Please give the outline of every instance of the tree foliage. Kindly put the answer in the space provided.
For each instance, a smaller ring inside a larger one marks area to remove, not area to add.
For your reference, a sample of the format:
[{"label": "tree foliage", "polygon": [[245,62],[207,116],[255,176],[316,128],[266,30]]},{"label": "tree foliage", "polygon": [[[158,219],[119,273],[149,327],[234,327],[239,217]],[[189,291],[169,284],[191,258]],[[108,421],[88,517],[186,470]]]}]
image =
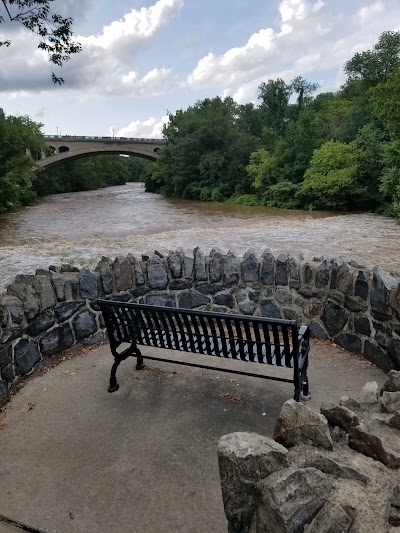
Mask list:
[{"label": "tree foliage", "polygon": [[[1,0],[0,4],[0,8],[3,7],[3,15],[0,14],[0,24],[6,20],[18,23],[39,37],[38,49],[47,52],[51,65],[60,67],[69,60],[71,55],[81,52],[81,44],[72,40],[73,35],[72,28],[73,20],[52,12],[51,5],[54,0]],[[64,83],[64,79],[52,72],[52,79],[53,83],[60,84]],[[3,46],[9,47],[12,43],[9,39],[0,39],[0,47]]]},{"label": "tree foliage", "polygon": [[33,186],[35,178],[34,170],[35,164],[34,160],[27,152],[28,149],[33,155],[40,153],[46,146],[40,130],[41,124],[34,122],[27,117],[17,117],[0,115],[0,213],[18,208],[27,204],[34,200],[36,194]]}]

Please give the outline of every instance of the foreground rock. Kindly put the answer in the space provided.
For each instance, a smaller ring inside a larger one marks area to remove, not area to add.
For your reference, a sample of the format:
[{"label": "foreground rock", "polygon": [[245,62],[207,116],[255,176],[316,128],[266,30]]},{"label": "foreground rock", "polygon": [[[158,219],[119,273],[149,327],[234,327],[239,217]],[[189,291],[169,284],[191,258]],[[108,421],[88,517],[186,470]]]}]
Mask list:
[{"label": "foreground rock", "polygon": [[[233,434],[222,437],[218,450],[223,499],[230,533],[392,533],[400,532],[400,411],[391,412],[396,404],[398,391],[382,391],[381,402],[361,404],[351,398],[342,398],[340,406],[329,402],[321,405],[321,416],[293,400],[284,403],[273,434],[275,439],[288,448],[275,448],[274,441],[254,434]],[[379,391],[375,385],[368,384],[361,394],[362,400],[369,396],[377,399]],[[330,433],[344,435],[338,442],[332,442]],[[393,375],[389,378],[393,384]],[[346,406],[352,406],[356,412]]]}]

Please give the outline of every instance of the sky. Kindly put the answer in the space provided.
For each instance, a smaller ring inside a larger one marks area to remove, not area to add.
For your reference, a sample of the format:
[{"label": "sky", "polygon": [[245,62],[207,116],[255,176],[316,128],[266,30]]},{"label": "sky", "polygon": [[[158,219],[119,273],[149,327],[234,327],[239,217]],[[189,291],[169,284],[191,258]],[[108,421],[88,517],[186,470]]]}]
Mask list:
[{"label": "sky", "polygon": [[37,49],[38,39],[15,23],[7,22],[2,5],[0,11],[6,20],[0,27],[0,38],[8,38],[13,42],[9,48],[0,47],[0,107],[9,115],[28,115],[34,120],[42,123],[44,134],[144,137],[160,138],[169,113],[184,109],[207,97],[231,96],[239,103],[256,102],[259,83],[280,77],[288,82],[298,75],[320,84],[320,92],[336,90],[346,81],[342,65],[357,52],[369,49],[375,44],[383,31],[400,31],[400,0],[97,0],[54,0],[52,11],[74,19],[74,38],[82,44],[83,51],[54,72],[66,80],[61,87],[51,83],[51,69],[46,54]]}]

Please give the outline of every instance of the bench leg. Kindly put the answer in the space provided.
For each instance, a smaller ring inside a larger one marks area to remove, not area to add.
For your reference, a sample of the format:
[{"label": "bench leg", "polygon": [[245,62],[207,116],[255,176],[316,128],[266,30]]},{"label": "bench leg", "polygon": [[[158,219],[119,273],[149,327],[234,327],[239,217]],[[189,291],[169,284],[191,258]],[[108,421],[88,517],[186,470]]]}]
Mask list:
[{"label": "bench leg", "polygon": [[139,349],[137,349],[136,352],[137,357],[136,370],[141,370],[145,368],[144,360]]},{"label": "bench leg", "polygon": [[116,377],[116,372],[119,365],[124,359],[116,358],[115,358],[111,371],[109,384],[108,391],[109,392],[111,393],[117,391],[119,388]]},{"label": "bench leg", "polygon": [[[308,375],[307,373],[308,369],[308,356],[307,358],[304,365],[301,376],[302,386],[302,397],[303,401],[307,401],[311,399],[311,396],[309,388]],[[308,348],[308,341],[303,341],[303,343],[302,350],[306,351]]]}]

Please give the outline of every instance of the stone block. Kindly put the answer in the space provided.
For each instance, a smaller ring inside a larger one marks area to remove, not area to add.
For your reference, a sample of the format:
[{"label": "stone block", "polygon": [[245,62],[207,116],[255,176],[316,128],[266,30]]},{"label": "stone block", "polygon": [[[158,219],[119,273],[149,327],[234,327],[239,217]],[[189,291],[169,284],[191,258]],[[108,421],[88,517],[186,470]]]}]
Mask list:
[{"label": "stone block", "polygon": [[260,278],[260,265],[255,253],[255,251],[251,249],[246,252],[243,258],[241,265],[241,273],[242,281],[247,282],[259,282]]},{"label": "stone block", "polygon": [[265,285],[274,285],[275,275],[275,259],[270,249],[268,249],[263,252],[262,256],[261,273],[261,282]]},{"label": "stone block", "polygon": [[149,294],[145,296],[145,300],[146,304],[151,305],[165,307],[176,307],[176,303],[175,294],[170,294],[166,293],[164,294]]},{"label": "stone block", "polygon": [[348,295],[353,295],[354,291],[353,285],[354,283],[353,274],[350,269],[347,263],[343,262],[339,267],[337,274],[336,285],[337,290]]},{"label": "stone block", "polygon": [[17,342],[14,348],[14,353],[15,369],[17,374],[21,376],[27,374],[37,363],[41,357],[36,343],[30,339],[23,338]]},{"label": "stone block", "polygon": [[115,279],[116,288],[118,292],[128,290],[133,287],[133,268],[130,260],[126,258],[122,257],[117,257],[113,264],[113,268]]},{"label": "stone block", "polygon": [[148,261],[147,265],[148,283],[150,288],[156,290],[163,290],[167,288],[168,280],[167,270],[163,261],[160,257],[154,254]]},{"label": "stone block", "polygon": [[275,284],[278,286],[283,286],[288,285],[289,279],[289,275],[288,262],[289,258],[287,254],[281,254],[277,257],[276,261]]},{"label": "stone block", "polygon": [[260,304],[261,316],[266,317],[273,318],[277,318],[281,319],[282,315],[281,311],[279,307],[275,301],[271,299],[272,300],[261,300]]},{"label": "stone block", "polygon": [[371,336],[371,328],[370,321],[368,317],[364,315],[357,315],[355,316],[354,317],[354,329],[355,333],[363,335],[367,337]]},{"label": "stone block", "polygon": [[43,356],[50,356],[60,352],[61,351],[71,347],[74,343],[74,338],[71,329],[68,322],[53,329],[46,333],[39,343],[40,350]]},{"label": "stone block", "polygon": [[384,391],[380,399],[381,411],[386,412],[392,414],[399,410],[400,410],[400,391],[392,392]]},{"label": "stone block", "polygon": [[364,424],[361,424],[356,427],[350,429],[349,436],[349,446],[356,451],[381,462],[389,468],[396,469],[400,468],[400,452],[390,447],[387,443],[385,439],[378,435],[371,432]]},{"label": "stone block", "polygon": [[0,380],[0,402],[5,400],[7,396],[8,392],[7,384],[3,381]]},{"label": "stone block", "polygon": [[55,319],[53,311],[48,310],[40,315],[33,321],[29,325],[27,329],[27,333],[32,337],[36,337],[41,333],[51,328],[55,324]]},{"label": "stone block", "polygon": [[98,328],[96,322],[95,315],[88,310],[84,309],[75,316],[72,321],[72,325],[75,333],[75,337],[77,342],[82,340],[90,336],[96,332]]},{"label": "stone block", "polygon": [[193,279],[194,258],[190,256],[189,256],[184,253],[183,258],[183,274],[186,279]]},{"label": "stone block", "polygon": [[308,285],[312,283],[313,277],[313,270],[309,263],[305,263],[303,266],[302,271],[302,279],[304,284]]},{"label": "stone block", "polygon": [[328,332],[332,336],[336,335],[342,331],[348,320],[349,315],[345,309],[339,304],[331,300],[328,300],[324,308],[321,318]]},{"label": "stone block", "polygon": [[194,250],[194,277],[195,281],[207,281],[206,263],[205,256],[203,252],[202,252],[198,246]]},{"label": "stone block", "polygon": [[320,299],[323,295],[319,292],[309,287],[301,287],[297,289],[298,294],[299,294],[305,298],[309,299],[314,298]]},{"label": "stone block", "polygon": [[[200,282],[202,283],[196,283],[195,285],[195,289],[203,294],[210,295],[212,295],[223,290],[223,286],[220,284],[209,283],[205,282]],[[189,288],[191,287],[187,287],[185,288]]]},{"label": "stone block", "polygon": [[215,304],[220,305],[231,308],[232,310],[235,306],[235,302],[233,296],[229,293],[225,292],[221,292],[221,293],[216,294],[213,299]]},{"label": "stone block", "polygon": [[366,273],[362,271],[361,270],[358,274],[355,284],[355,288],[354,295],[366,301],[368,300],[369,292],[369,288],[368,279]]},{"label": "stone block", "polygon": [[323,305],[321,301],[315,299],[311,299],[310,301],[305,304],[303,311],[305,316],[309,318],[312,318],[321,315],[323,307]]},{"label": "stone block", "polygon": [[257,513],[256,532],[288,533],[299,533],[303,531],[305,526],[310,523],[328,499],[333,490],[333,485],[328,476],[314,468],[299,469],[292,467],[274,473],[265,480],[260,482],[259,487],[261,494],[261,505],[258,506]]},{"label": "stone block", "polygon": [[106,257],[102,257],[95,269],[99,274],[100,278],[100,293],[105,295],[113,293],[113,284],[112,267],[112,263],[110,259]]},{"label": "stone block", "polygon": [[2,375],[4,370],[13,364],[13,352],[11,344],[5,346],[0,349],[0,374]]},{"label": "stone block", "polygon": [[391,427],[395,429],[400,430],[400,410],[398,411],[396,411],[389,419],[387,423],[389,427]]},{"label": "stone block", "polygon": [[362,344],[360,338],[356,334],[348,332],[343,332],[334,338],[335,343],[349,351],[357,353],[361,353],[362,348]]},{"label": "stone block", "polygon": [[345,297],[345,301],[344,303],[346,308],[353,312],[358,313],[364,313],[368,311],[368,305],[362,300],[352,296],[346,294]]},{"label": "stone block", "polygon": [[135,261],[134,268],[135,285],[140,286],[145,285],[146,281],[144,269],[139,261]]},{"label": "stone block", "polygon": [[379,267],[374,267],[373,272],[372,285],[371,289],[370,300],[371,306],[377,311],[386,314],[389,309],[390,294],[393,289],[397,288],[398,282]]},{"label": "stone block", "polygon": [[329,430],[327,419],[323,416],[316,413],[304,405],[292,399],[285,402],[276,423],[274,431],[274,439],[284,446],[289,447],[302,443],[325,448],[331,450],[333,446],[332,439]]},{"label": "stone block", "polygon": [[288,263],[289,277],[291,282],[299,282],[300,278],[300,267],[299,263],[295,258],[291,257],[289,257]]},{"label": "stone block", "polygon": [[187,309],[192,309],[197,308],[210,303],[210,298],[198,292],[191,290],[187,291],[183,291],[178,297],[178,303],[179,307]]},{"label": "stone block", "polygon": [[400,341],[396,339],[391,339],[388,344],[387,349],[387,351],[393,363],[395,370],[400,370]]},{"label": "stone block", "polygon": [[140,286],[130,291],[130,293],[135,300],[140,297],[143,296],[149,292],[150,292],[150,288],[144,286]]},{"label": "stone block", "polygon": [[210,251],[209,275],[210,283],[214,283],[222,281],[223,269],[223,255],[221,251],[215,248]]},{"label": "stone block", "polygon": [[240,270],[240,263],[239,259],[235,254],[230,251],[223,261],[223,282],[225,286],[229,286],[237,284],[239,280]]},{"label": "stone block", "polygon": [[240,312],[246,315],[253,315],[254,312],[257,306],[256,303],[249,300],[247,301],[246,301],[239,303],[239,308]]},{"label": "stone block", "polygon": [[192,288],[193,284],[193,282],[189,280],[181,279],[175,279],[171,281],[169,286],[170,290],[187,290]]},{"label": "stone block", "polygon": [[366,384],[363,388],[360,393],[360,403],[363,404],[374,404],[378,403],[379,393],[379,387],[376,381],[371,381]]},{"label": "stone block", "polygon": [[366,359],[367,359],[386,372],[388,372],[393,369],[394,366],[389,356],[386,351],[383,350],[378,346],[373,343],[369,339],[365,340],[362,352]]},{"label": "stone block", "polygon": [[311,322],[309,325],[310,332],[310,336],[313,338],[323,340],[327,340],[329,337],[322,325],[317,322]]},{"label": "stone block", "polygon": [[394,392],[399,392],[400,390],[400,371],[392,370],[391,370],[386,378],[381,390],[381,394],[383,391]]},{"label": "stone block", "polygon": [[52,275],[51,280],[52,285],[58,302],[65,300],[65,282],[64,277],[60,274],[56,273]]},{"label": "stone block", "polygon": [[182,264],[182,254],[177,251],[171,251],[168,256],[167,260],[169,268],[171,273],[171,277],[175,279],[181,277],[182,275],[182,269],[183,265]]},{"label": "stone block", "polygon": [[278,304],[283,305],[291,305],[293,302],[293,298],[292,296],[286,289],[282,288],[277,288],[275,292],[275,299]]},{"label": "stone block", "polygon": [[354,508],[348,505],[336,502],[327,501],[321,510],[320,510],[307,529],[307,533],[350,533],[351,531],[356,511]]},{"label": "stone block", "polygon": [[14,296],[20,300],[23,304],[27,318],[28,320],[32,320],[39,312],[40,308],[40,304],[39,299],[35,290],[32,284],[34,281],[29,278],[34,278],[34,276],[28,276],[26,280],[25,277],[17,276],[15,280],[19,279],[19,281],[14,283],[7,286],[7,294]]},{"label": "stone block", "polygon": [[83,302],[75,301],[66,302],[62,303],[55,307],[54,311],[58,322],[61,323],[66,321],[70,318],[79,310],[83,307]]},{"label": "stone block", "polygon": [[331,266],[325,259],[319,266],[316,271],[315,284],[317,288],[325,288],[329,283],[329,278],[330,274]]},{"label": "stone block", "polygon": [[288,466],[286,449],[271,439],[254,433],[232,433],[221,438],[218,445],[218,459],[223,501],[226,515],[232,531],[248,531],[254,514],[256,510],[258,493],[257,485],[259,481],[267,477],[272,473]]},{"label": "stone block", "polygon": [[78,275],[79,288],[81,296],[84,299],[94,300],[98,298],[98,283],[96,274],[90,271],[89,269],[85,268],[80,271]]},{"label": "stone block", "polygon": [[348,432],[350,428],[358,425],[359,421],[357,416],[354,412],[347,408],[343,406],[339,406],[331,402],[324,402],[321,406],[320,411],[322,415],[326,418],[331,426],[338,426],[344,430]]},{"label": "stone block", "polygon": [[357,464],[350,462],[350,465],[347,460],[342,460],[336,456],[331,455],[329,452],[321,452],[313,449],[313,452],[307,455],[304,461],[304,468],[312,467],[317,469],[326,474],[329,474],[337,478],[347,479],[359,481],[364,484],[368,484],[368,477],[363,472],[361,467],[357,468]]}]

